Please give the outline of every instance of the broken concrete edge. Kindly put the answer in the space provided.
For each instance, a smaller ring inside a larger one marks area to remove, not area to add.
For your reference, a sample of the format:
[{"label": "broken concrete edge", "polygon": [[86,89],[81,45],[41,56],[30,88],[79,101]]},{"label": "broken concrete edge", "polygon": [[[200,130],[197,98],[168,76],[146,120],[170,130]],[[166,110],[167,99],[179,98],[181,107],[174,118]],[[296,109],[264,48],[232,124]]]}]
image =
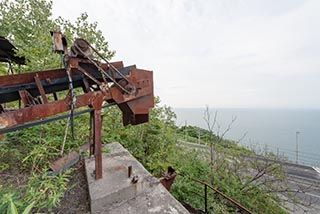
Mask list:
[{"label": "broken concrete edge", "polygon": [[[144,168],[142,164],[138,161],[119,143],[106,144],[110,149],[109,153],[103,154],[103,178],[96,180],[94,175],[95,163],[94,158],[85,158],[85,166],[88,185],[91,211],[91,213],[131,213],[189,213],[166,189],[161,183]],[[135,175],[139,178],[136,182],[132,182],[132,180]],[[132,172],[128,173],[131,167]],[[133,176],[128,177],[129,173]]]},{"label": "broken concrete edge", "polygon": [[152,213],[159,214],[172,214],[189,213],[187,209],[179,202],[160,184],[155,186],[152,191],[148,191],[144,193],[138,195],[133,199],[121,202],[118,206],[114,206],[109,208],[106,212],[102,212],[100,213],[116,214],[120,213],[123,214],[127,213],[128,214],[148,214]]}]

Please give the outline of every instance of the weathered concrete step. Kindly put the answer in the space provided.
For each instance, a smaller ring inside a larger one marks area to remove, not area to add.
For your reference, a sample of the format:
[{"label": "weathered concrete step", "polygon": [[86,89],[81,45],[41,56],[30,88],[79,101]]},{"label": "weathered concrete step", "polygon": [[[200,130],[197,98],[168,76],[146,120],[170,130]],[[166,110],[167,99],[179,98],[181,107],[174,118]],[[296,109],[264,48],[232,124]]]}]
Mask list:
[{"label": "weathered concrete step", "polygon": [[[118,143],[112,143],[107,145],[110,150],[107,154],[103,154],[103,179],[95,180],[93,171],[95,166],[94,158],[86,158],[85,163],[86,172],[89,190],[91,209],[91,214],[102,213],[108,213],[112,214],[121,213],[135,214],[152,213],[170,213],[174,214],[183,213],[189,213],[162,185],[159,181],[148,172],[131,154]],[[132,174],[130,178],[128,176],[128,167],[132,166]],[[133,182],[131,179],[137,179]]]}]

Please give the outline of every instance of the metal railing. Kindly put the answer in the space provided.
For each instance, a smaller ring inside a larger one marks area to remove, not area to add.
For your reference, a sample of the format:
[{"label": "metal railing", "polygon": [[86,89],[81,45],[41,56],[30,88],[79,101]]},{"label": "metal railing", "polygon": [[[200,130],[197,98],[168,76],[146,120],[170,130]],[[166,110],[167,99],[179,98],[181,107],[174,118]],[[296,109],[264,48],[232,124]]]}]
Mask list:
[{"label": "metal railing", "polygon": [[253,213],[253,212],[248,209],[232,198],[228,196],[216,188],[213,187],[209,184],[203,181],[197,179],[191,178],[181,174],[177,174],[185,177],[186,177],[192,181],[197,183],[203,185],[204,189],[204,211],[206,214],[210,213],[208,211],[208,188],[214,192],[215,193],[221,196],[228,201],[240,211],[240,213],[254,214]]}]

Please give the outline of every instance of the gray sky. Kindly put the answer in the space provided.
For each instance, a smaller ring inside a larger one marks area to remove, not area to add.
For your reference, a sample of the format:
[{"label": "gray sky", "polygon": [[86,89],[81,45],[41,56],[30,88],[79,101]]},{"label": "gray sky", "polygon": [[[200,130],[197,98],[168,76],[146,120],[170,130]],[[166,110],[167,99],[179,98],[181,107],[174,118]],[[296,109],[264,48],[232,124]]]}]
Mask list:
[{"label": "gray sky", "polygon": [[116,50],[116,57],[112,60],[123,60],[126,65],[135,64],[140,68],[154,70],[155,94],[159,96],[164,104],[174,107],[203,107],[208,104],[212,107],[305,108],[320,108],[320,0],[314,0],[237,0],[125,0],[54,0],[53,9],[53,17],[61,16],[68,19],[73,20],[83,12],[87,12],[91,21],[97,21],[100,28],[109,42],[111,49]]}]

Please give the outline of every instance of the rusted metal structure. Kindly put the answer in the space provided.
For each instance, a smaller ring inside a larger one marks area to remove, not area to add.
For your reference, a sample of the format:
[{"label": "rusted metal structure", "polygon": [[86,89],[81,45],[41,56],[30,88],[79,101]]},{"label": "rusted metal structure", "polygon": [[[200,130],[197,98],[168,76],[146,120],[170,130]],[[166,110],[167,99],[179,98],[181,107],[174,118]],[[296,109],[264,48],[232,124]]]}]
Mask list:
[{"label": "rusted metal structure", "polygon": [[175,169],[170,166],[169,166],[166,173],[160,178],[160,183],[169,191],[175,179],[176,175]]},{"label": "rusted metal structure", "polygon": [[5,38],[1,36],[0,37],[0,62],[4,62],[8,63],[8,73],[9,73],[13,74],[12,63],[15,63],[21,65],[25,64],[25,58],[23,57],[16,56],[16,47],[12,44]]},{"label": "rusted metal structure", "polygon": [[[130,124],[134,125],[146,122],[148,121],[149,109],[154,106],[153,83],[153,72],[136,68],[136,65],[125,67],[122,62],[115,62],[111,63],[99,53],[84,39],[76,39],[68,52],[67,44],[65,36],[60,32],[52,30],[51,34],[53,38],[53,47],[54,51],[62,56],[65,68],[28,73],[0,76],[0,134],[26,127],[66,117],[70,118],[72,128],[73,116],[83,113],[90,112],[90,154],[95,156],[95,173],[96,179],[102,178],[101,132],[101,109],[105,106],[113,104],[117,105],[121,109],[123,116],[123,124],[126,125]],[[22,101],[23,106],[15,110],[6,110],[2,104],[18,100]],[[74,90],[78,88],[82,88],[82,93],[75,95]],[[76,109],[86,106],[90,108],[80,111],[75,111]],[[68,114],[58,115],[64,112],[69,112]],[[66,93],[61,96],[62,91]],[[100,57],[100,61],[96,60]]]}]

